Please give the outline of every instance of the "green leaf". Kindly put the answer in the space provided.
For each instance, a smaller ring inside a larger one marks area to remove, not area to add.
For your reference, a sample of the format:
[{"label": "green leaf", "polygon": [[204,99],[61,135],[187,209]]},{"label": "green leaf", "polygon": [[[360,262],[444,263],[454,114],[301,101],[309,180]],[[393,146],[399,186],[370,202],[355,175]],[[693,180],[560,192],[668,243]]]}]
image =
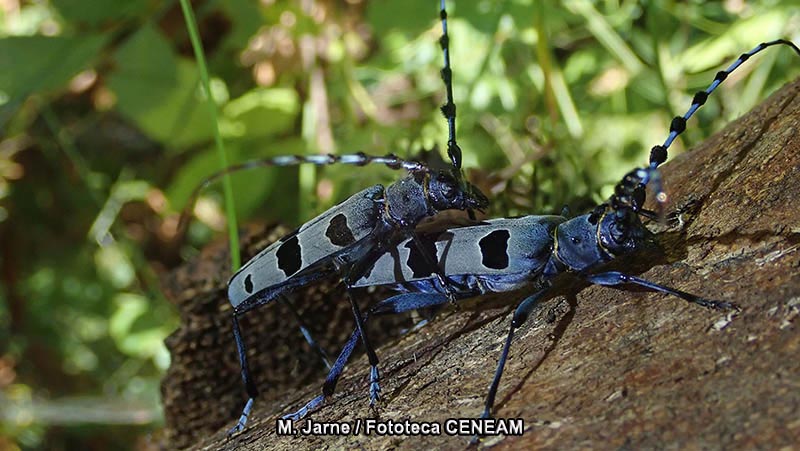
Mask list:
[{"label": "green leaf", "polygon": [[151,138],[177,149],[212,139],[212,122],[206,107],[202,103],[197,84],[197,71],[194,63],[177,57],[164,37],[150,25],[146,25],[116,52],[117,70],[109,77],[108,85],[117,97],[117,109],[135,122]]},{"label": "green leaf", "polygon": [[433,20],[438,17],[439,9],[439,3],[428,0],[410,0],[406,1],[386,1],[370,2],[367,7],[367,21],[378,35],[394,30],[401,30],[410,35],[417,35],[432,25]]},{"label": "green leaf", "polygon": [[107,38],[103,36],[91,35],[72,37],[51,37],[39,36],[11,37],[0,39],[0,67],[4,68],[0,73],[0,91],[13,102],[19,102],[32,93],[57,89],[63,87],[74,75],[89,67],[105,43]]},{"label": "green leaf", "polygon": [[227,137],[259,138],[288,131],[292,128],[300,109],[300,103],[297,93],[290,89],[272,88],[274,89],[255,89],[228,103],[223,110],[225,121],[221,125],[223,135]]},{"label": "green leaf", "polygon": [[129,355],[141,358],[159,360],[164,353],[164,340],[169,334],[170,326],[163,324],[151,327],[136,327],[137,322],[141,322],[147,315],[151,307],[148,299],[140,295],[132,293],[119,293],[114,298],[115,310],[109,320],[109,334],[115,342],[120,351]]},{"label": "green leaf", "polygon": [[[287,185],[286,177],[297,169],[292,168],[255,168],[237,172],[231,174],[231,179],[237,211],[240,217],[246,217],[263,206],[264,199],[277,180],[282,180],[282,187]],[[214,148],[210,148],[192,159],[180,169],[175,179],[166,190],[166,194],[173,208],[177,210],[182,210],[194,188],[209,175],[218,171],[219,167]],[[301,154],[304,148],[301,140],[282,140],[279,146],[268,143],[261,143],[258,147],[258,152],[251,151],[234,143],[227,146],[231,164],[254,158],[272,155]],[[211,188],[207,188],[201,195],[213,192]],[[217,182],[215,186],[219,187],[221,183]]]},{"label": "green leaf", "polygon": [[232,27],[226,38],[226,42],[229,47],[237,49],[241,49],[245,48],[251,39],[265,23],[265,19],[262,15],[257,3],[250,0],[223,0],[220,5],[230,22]]},{"label": "green leaf", "polygon": [[100,277],[116,288],[124,288],[129,286],[135,279],[135,269],[129,255],[126,250],[117,244],[110,244],[97,249],[94,260]]},{"label": "green leaf", "polygon": [[785,25],[787,12],[779,9],[775,11],[769,11],[740,21],[733,25],[721,35],[709,37],[699,42],[683,52],[680,57],[683,63],[683,69],[689,73],[705,70],[719,70],[715,66],[725,64],[729,59],[731,63],[735,57],[744,52],[749,50],[758,43],[772,39],[776,37],[776,30],[781,30]]},{"label": "green leaf", "polygon": [[134,17],[144,12],[148,4],[148,0],[106,0],[95,2],[87,2],[84,0],[50,0],[50,2],[59,12],[64,20],[68,22],[85,23],[91,26],[97,26],[107,21],[129,17]]}]

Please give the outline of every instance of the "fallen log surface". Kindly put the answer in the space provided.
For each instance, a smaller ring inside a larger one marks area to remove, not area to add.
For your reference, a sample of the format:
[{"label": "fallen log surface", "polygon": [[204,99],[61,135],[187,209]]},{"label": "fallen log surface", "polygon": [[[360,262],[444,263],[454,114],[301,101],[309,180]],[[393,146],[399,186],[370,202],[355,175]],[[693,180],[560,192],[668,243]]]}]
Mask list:
[{"label": "fallen log surface", "polygon": [[[800,442],[800,336],[797,318],[800,306],[800,79],[784,88],[693,150],[676,157],[662,168],[670,207],[679,220],[665,225],[651,224],[661,249],[620,265],[646,279],[706,297],[735,302],[743,308],[739,314],[710,311],[669,296],[636,289],[619,289],[569,284],[548,298],[516,335],[495,406],[496,418],[523,418],[525,427],[522,436],[486,437],[481,446],[557,449],[681,448],[776,449]],[[316,421],[328,422],[375,418],[400,422],[406,420],[443,422],[447,419],[478,417],[509,325],[513,301],[488,307],[477,301],[440,313],[432,322],[381,347],[383,401],[376,413],[368,407],[368,365],[363,355],[350,363],[331,401],[309,417]],[[276,436],[276,417],[295,410],[319,392],[321,380],[259,399],[245,431],[227,439],[225,431],[233,425],[234,415],[222,428],[193,444],[196,449],[289,449],[352,448],[377,449],[465,448],[470,437],[448,436]],[[241,389],[225,381],[241,397]]]}]

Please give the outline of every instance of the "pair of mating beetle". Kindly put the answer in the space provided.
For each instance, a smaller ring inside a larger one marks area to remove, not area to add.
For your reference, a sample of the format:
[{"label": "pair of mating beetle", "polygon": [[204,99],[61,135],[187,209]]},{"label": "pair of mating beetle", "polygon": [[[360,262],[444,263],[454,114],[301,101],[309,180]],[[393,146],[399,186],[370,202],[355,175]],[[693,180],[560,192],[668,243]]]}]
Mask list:
[{"label": "pair of mating beetle", "polygon": [[[238,318],[253,308],[278,300],[297,289],[324,278],[339,276],[346,288],[357,327],[334,363],[319,395],[287,418],[301,419],[331,396],[347,361],[359,340],[363,341],[371,367],[369,392],[372,404],[380,398],[378,359],[365,333],[364,323],[369,315],[401,312],[437,306],[469,297],[535,286],[537,291],[518,304],[485,403],[483,416],[489,418],[514,333],[549,290],[553,277],[568,271],[591,283],[610,286],[632,284],[672,295],[708,308],[732,309],[732,303],[708,300],[620,272],[592,272],[595,268],[641,248],[649,234],[639,217],[655,218],[657,213],[643,209],[646,185],[652,181],[659,203],[664,199],[657,167],[666,160],[668,148],[686,126],[686,122],[733,70],[759,51],[774,45],[788,45],[800,56],[800,50],[790,41],[779,40],[761,43],[718,74],[708,88],[695,94],[688,112],[673,119],[666,142],[651,149],[649,166],[631,171],[618,184],[612,197],[589,213],[570,218],[563,216],[530,216],[490,220],[422,236],[414,229],[422,220],[444,210],[482,210],[489,205],[485,196],[462,178],[461,151],[457,144],[455,129],[456,108],[453,102],[445,1],[441,0],[440,11],[443,32],[440,42],[445,57],[442,76],[446,89],[446,104],[441,108],[449,126],[448,153],[453,168],[440,170],[392,156],[376,157],[359,154],[336,156],[287,156],[235,165],[209,177],[194,193],[228,172],[259,166],[286,166],[300,164],[384,164],[391,168],[408,170],[408,176],[388,186],[376,185],[357,193],[271,245],[247,262],[229,281],[228,295],[233,308],[233,328],[248,400],[232,433],[244,428],[258,390],[251,378]],[[350,291],[354,289],[382,285],[403,293],[377,303],[363,316]],[[312,338],[303,330],[312,347],[318,348]]]}]

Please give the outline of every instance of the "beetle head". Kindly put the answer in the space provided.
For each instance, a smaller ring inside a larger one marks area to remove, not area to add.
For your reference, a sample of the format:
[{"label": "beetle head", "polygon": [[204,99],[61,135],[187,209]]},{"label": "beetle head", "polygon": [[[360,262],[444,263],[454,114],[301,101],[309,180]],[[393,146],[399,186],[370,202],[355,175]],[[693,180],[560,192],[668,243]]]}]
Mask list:
[{"label": "beetle head", "polygon": [[633,251],[640,248],[648,237],[649,233],[642,223],[638,214],[628,207],[615,210],[611,209],[602,214],[597,221],[597,234],[598,244],[608,253],[616,257]]},{"label": "beetle head", "polygon": [[430,206],[437,211],[441,211],[450,209],[469,210],[478,210],[482,211],[488,206],[489,202],[485,195],[473,185],[454,175],[452,171],[431,171],[428,178],[427,194]]}]

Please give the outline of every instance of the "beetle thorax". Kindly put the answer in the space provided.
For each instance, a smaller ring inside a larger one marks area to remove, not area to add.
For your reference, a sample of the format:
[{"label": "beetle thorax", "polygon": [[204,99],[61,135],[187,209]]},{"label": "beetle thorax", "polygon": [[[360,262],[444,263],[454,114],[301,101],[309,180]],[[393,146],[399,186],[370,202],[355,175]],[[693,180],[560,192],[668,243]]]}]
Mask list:
[{"label": "beetle thorax", "polygon": [[591,215],[586,214],[571,219],[557,226],[554,238],[553,258],[571,270],[581,271],[597,264],[609,261],[611,257],[598,243],[598,225],[589,220]]},{"label": "beetle thorax", "polygon": [[433,214],[429,205],[427,195],[424,185],[427,181],[427,177],[412,174],[386,187],[385,195],[386,211],[391,221],[396,223],[403,227],[414,227],[424,218]]}]

